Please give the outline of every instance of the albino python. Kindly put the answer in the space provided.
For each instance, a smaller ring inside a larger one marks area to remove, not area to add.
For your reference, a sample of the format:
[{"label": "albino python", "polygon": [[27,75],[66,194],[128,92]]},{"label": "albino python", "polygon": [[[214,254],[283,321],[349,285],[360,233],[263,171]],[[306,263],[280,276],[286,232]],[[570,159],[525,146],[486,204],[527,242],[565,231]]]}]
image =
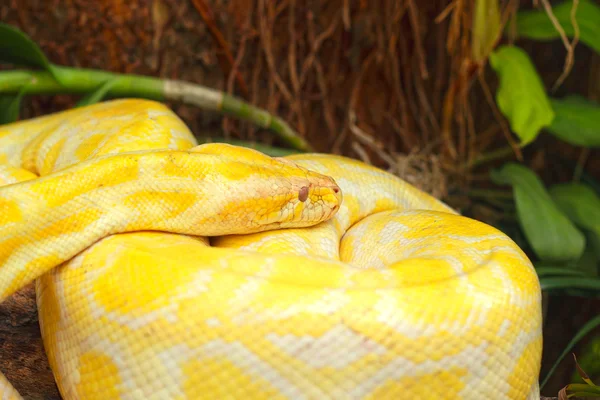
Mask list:
[{"label": "albino python", "polygon": [[[0,126],[0,302],[35,280],[41,331],[47,356],[63,399],[430,399],[539,399],[538,381],[542,348],[540,284],[529,259],[513,241],[495,228],[460,215],[446,205],[391,174],[347,157],[319,154],[304,154],[275,159],[253,150],[222,144],[199,145],[183,122],[162,103],[125,98]],[[0,399],[21,398],[0,373]]]}]

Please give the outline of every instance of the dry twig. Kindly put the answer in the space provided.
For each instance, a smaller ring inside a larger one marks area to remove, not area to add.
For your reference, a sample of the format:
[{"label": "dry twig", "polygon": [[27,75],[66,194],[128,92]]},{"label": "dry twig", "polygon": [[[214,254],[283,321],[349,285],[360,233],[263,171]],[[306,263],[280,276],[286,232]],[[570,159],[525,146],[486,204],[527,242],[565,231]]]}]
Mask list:
[{"label": "dry twig", "polygon": [[558,31],[564,46],[567,51],[564,68],[562,73],[553,86],[552,90],[554,91],[559,87],[569,74],[574,64],[574,49],[579,39],[579,27],[575,18],[576,12],[579,2],[579,0],[573,0],[573,3],[571,11],[571,23],[573,24],[574,32],[574,37],[572,42],[569,42],[567,35],[554,14],[551,6],[548,0],[540,0],[549,18],[557,31]]},{"label": "dry twig", "polygon": [[[193,4],[202,17],[208,28],[211,34],[223,52],[228,63],[222,62],[222,68],[224,68],[225,76],[228,76],[231,71],[234,64],[234,60],[229,45],[220,31],[217,26],[210,8],[204,0],[192,0]],[[239,72],[236,72],[235,75],[243,95],[246,99],[249,95],[248,88],[243,78]]]}]

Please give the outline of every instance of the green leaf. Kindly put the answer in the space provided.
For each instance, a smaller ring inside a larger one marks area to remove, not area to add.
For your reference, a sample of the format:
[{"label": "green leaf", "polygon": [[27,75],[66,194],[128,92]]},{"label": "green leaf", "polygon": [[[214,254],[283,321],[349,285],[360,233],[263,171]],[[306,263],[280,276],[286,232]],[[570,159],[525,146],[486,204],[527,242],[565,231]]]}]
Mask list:
[{"label": "green leaf", "polygon": [[[581,377],[583,381],[589,385],[596,387],[594,386],[596,386],[592,380],[590,378],[589,374],[587,374],[578,362],[575,355],[573,355],[575,361],[576,367],[576,369],[578,373]],[[600,390],[600,387],[595,388]],[[600,394],[600,391],[597,392]]]},{"label": "green leaf", "polygon": [[551,104],[555,113],[555,117],[550,126],[546,128],[551,134],[564,141],[577,146],[596,147],[600,147],[600,104],[577,95],[573,95],[560,99],[551,99]]},{"label": "green leaf", "polygon": [[552,276],[582,276],[584,275],[581,271],[570,268],[557,266],[547,266],[535,264],[535,270],[539,277]]},{"label": "green leaf", "polygon": [[600,198],[594,189],[586,184],[572,182],[574,183],[567,183],[555,184],[549,188],[549,192],[553,200],[566,216],[577,226],[582,229],[586,239],[586,247],[584,252],[577,264],[576,268],[586,272],[589,276],[599,276],[598,264],[600,260]]},{"label": "green leaf", "polygon": [[[544,10],[536,10],[530,11],[519,11],[516,16],[516,36],[544,41],[554,40],[560,38],[560,34]],[[579,0],[575,17],[579,29],[580,41],[584,43],[591,48],[600,54],[600,11],[600,7],[592,1],[588,0]],[[568,37],[573,38],[575,31],[571,19],[571,14],[573,5],[573,1],[566,1],[553,7],[553,13]]]},{"label": "green leaf", "polygon": [[597,399],[600,395],[600,390],[592,388],[593,389],[588,389],[588,391],[577,391],[569,395],[570,396],[576,398],[586,398],[588,397]]},{"label": "green leaf", "polygon": [[545,385],[554,372],[558,365],[566,355],[578,342],[590,332],[600,325],[600,315],[593,318],[584,325],[576,334],[568,344],[559,357],[555,362],[540,385],[541,390]]},{"label": "green leaf", "polygon": [[498,4],[498,0],[476,0],[473,25],[472,42],[472,57],[475,62],[480,62],[488,57],[488,55],[493,49],[500,34],[500,14]]},{"label": "green leaf", "polygon": [[516,46],[502,46],[490,54],[490,64],[499,76],[499,85],[496,97],[499,109],[508,118],[511,128],[520,139],[522,145],[526,145],[535,139],[542,128],[549,126],[554,118],[554,113],[540,77],[526,52]]},{"label": "green leaf", "polygon": [[50,63],[42,51],[35,42],[31,40],[28,36],[18,29],[10,25],[0,23],[0,61],[20,65],[33,66],[49,70]]},{"label": "green leaf", "polygon": [[20,105],[18,101],[16,101],[18,95],[8,94],[0,94],[0,125],[10,123],[16,121],[18,117]]},{"label": "green leaf", "polygon": [[47,70],[51,68],[50,63],[38,45],[20,30],[10,25],[0,23],[0,61],[18,65],[24,65],[41,68]]},{"label": "green leaf", "polygon": [[562,212],[579,227],[589,230],[600,236],[600,198],[593,189],[586,185],[579,183],[562,183],[553,185],[549,189],[550,196]]},{"label": "green leaf", "polygon": [[506,164],[499,170],[493,170],[491,176],[492,180],[499,184],[509,184],[513,186],[518,221],[527,239],[536,255],[543,261],[554,262],[558,263],[577,260],[581,257],[585,246],[585,237],[560,210],[553,201],[540,179],[535,173],[525,166],[511,162]]},{"label": "green leaf", "polygon": [[[591,377],[600,377],[600,363],[597,361],[600,360],[600,335],[593,337],[582,349],[578,361],[582,369],[584,369]],[[571,381],[575,383],[583,383],[584,381],[578,371],[574,371],[571,377]]]},{"label": "green leaf", "polygon": [[20,30],[10,25],[4,23],[0,23],[0,62],[41,68],[51,73],[54,78],[60,82],[60,75],[52,63],[51,64],[39,46],[28,36]]},{"label": "green leaf", "polygon": [[0,94],[0,124],[6,124],[11,123],[17,121],[19,116],[21,103],[23,96],[24,96],[27,85],[23,85],[19,92],[15,94]]},{"label": "green leaf", "polygon": [[82,97],[76,104],[75,107],[81,107],[93,104],[101,101],[115,84],[119,82],[120,79],[118,77],[116,78],[110,79],[106,81],[95,90]]},{"label": "green leaf", "polygon": [[584,383],[582,384],[571,384],[567,385],[567,390],[574,391],[581,391],[583,392],[588,391],[592,392],[595,390],[594,386],[589,385],[589,384]]},{"label": "green leaf", "polygon": [[590,242],[591,236],[594,233],[588,234],[590,232],[586,230],[586,246],[584,251],[582,255],[575,265],[575,268],[583,272],[590,277],[598,277],[599,273],[598,268],[598,260],[596,252],[593,245]]},{"label": "green leaf", "polygon": [[[600,279],[595,279],[587,277],[564,277],[540,277],[540,285],[542,290],[556,290],[558,289],[563,290],[582,289],[591,293],[593,297],[597,297],[600,293]],[[581,296],[585,292],[578,292]]]}]

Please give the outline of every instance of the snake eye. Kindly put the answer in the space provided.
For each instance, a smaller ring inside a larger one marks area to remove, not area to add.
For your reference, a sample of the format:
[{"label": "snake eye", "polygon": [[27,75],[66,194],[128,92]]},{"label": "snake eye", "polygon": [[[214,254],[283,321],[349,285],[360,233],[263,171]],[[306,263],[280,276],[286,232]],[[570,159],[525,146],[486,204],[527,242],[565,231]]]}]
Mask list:
[{"label": "snake eye", "polygon": [[309,192],[309,188],[305,186],[303,186],[299,191],[298,197],[299,201],[304,202],[307,200]]}]

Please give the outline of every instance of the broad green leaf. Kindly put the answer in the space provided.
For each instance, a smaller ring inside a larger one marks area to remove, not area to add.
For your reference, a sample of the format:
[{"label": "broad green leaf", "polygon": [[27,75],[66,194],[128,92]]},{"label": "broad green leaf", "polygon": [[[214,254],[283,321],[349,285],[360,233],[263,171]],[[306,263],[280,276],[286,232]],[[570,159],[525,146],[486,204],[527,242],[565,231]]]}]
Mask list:
[{"label": "broad green leaf", "polygon": [[0,62],[10,63],[17,65],[23,65],[41,68],[50,72],[56,80],[60,82],[60,74],[53,65],[49,61],[38,45],[28,36],[20,30],[10,25],[4,23],[0,23]]},{"label": "broad green leaf", "polygon": [[535,173],[525,166],[514,163],[507,163],[499,170],[492,170],[492,179],[499,184],[512,184],[514,194],[518,220],[523,231],[534,252],[542,261],[555,262],[559,263],[578,260],[583,253],[585,245],[585,237],[562,212],[553,201],[540,179]]},{"label": "broad green leaf", "polygon": [[600,260],[600,198],[596,192],[589,186],[581,183],[562,183],[553,185],[549,188],[549,192],[553,200],[560,210],[577,226],[582,229],[586,239],[586,248],[580,259],[576,264],[575,268],[584,271],[590,276],[598,276],[598,263]]},{"label": "broad green leaf", "polygon": [[[586,184],[592,189],[600,196],[600,181],[596,177],[592,175],[588,172],[582,169],[580,177],[580,182]],[[573,171],[577,169],[578,165],[577,160],[564,159],[565,166],[569,168]]]},{"label": "broad green leaf", "polygon": [[548,191],[551,197],[560,210],[579,227],[589,230],[600,236],[600,198],[593,189],[586,185],[578,183],[562,183],[551,186]]},{"label": "broad green leaf", "polygon": [[551,264],[540,262],[535,262],[534,266],[539,277],[561,277],[569,276],[592,277],[596,278],[600,276],[599,264],[600,256],[598,245],[594,243],[595,235],[590,231],[584,231],[586,241],[586,245],[582,256],[576,261],[572,261],[558,264],[556,263]]},{"label": "broad green leaf", "polygon": [[489,53],[493,50],[495,44],[500,34],[500,16],[498,0],[476,0],[473,24],[472,43],[472,57],[474,61],[479,62],[487,58]]},{"label": "broad green leaf", "polygon": [[80,107],[90,105],[101,101],[105,97],[108,92],[115,84],[119,82],[119,78],[114,78],[106,81],[95,90],[82,97],[76,104],[76,107]]},{"label": "broad green leaf", "polygon": [[497,104],[502,113],[508,118],[511,128],[520,139],[522,145],[526,145],[535,139],[542,128],[549,126],[554,118],[554,113],[540,77],[526,52],[516,46],[502,46],[490,54],[490,64],[499,76],[499,85],[496,97]]},{"label": "broad green leaf", "polygon": [[25,34],[15,27],[0,22],[0,61],[20,65],[34,66],[48,70],[50,67],[50,63],[38,45]]},{"label": "broad green leaf", "polygon": [[561,354],[555,362],[546,376],[543,380],[540,385],[541,390],[545,385],[554,372],[557,366],[571,349],[583,338],[590,332],[597,328],[600,324],[600,315],[593,318],[584,325],[576,334],[568,344]]},{"label": "broad green leaf", "polygon": [[[516,16],[516,34],[521,37],[546,41],[560,38],[560,34],[544,10],[536,10],[528,11],[520,11]],[[600,54],[600,6],[589,0],[579,0],[575,16],[576,21],[579,28],[580,41],[584,43],[591,48]],[[553,6],[553,13],[568,37],[573,38],[575,31],[571,19],[571,14],[573,5],[573,1],[569,0]]]},{"label": "broad green leaf", "polygon": [[547,131],[563,141],[579,146],[594,147],[600,147],[600,104],[577,95],[573,95],[560,99],[550,99],[552,107],[555,113],[555,117],[550,126],[546,127]]}]

